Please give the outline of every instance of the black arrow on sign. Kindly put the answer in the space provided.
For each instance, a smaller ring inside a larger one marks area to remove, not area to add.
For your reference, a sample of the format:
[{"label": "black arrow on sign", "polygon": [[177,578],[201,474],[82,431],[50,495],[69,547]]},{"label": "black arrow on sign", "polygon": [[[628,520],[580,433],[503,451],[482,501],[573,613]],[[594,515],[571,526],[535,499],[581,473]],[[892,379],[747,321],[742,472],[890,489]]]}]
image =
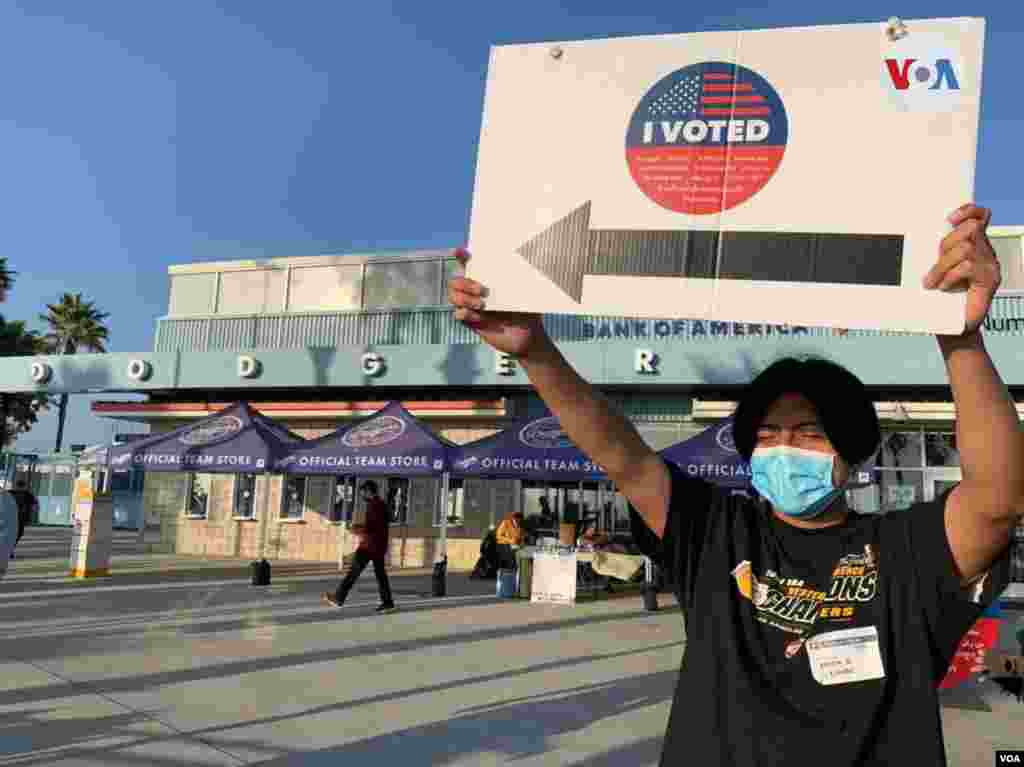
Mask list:
[{"label": "black arrow on sign", "polygon": [[878,286],[900,285],[904,239],[902,235],[768,232],[730,232],[670,230],[592,230],[589,225],[591,205],[588,201],[540,234],[523,244],[516,253],[558,286],[577,303],[581,303],[584,275],[646,276]]}]

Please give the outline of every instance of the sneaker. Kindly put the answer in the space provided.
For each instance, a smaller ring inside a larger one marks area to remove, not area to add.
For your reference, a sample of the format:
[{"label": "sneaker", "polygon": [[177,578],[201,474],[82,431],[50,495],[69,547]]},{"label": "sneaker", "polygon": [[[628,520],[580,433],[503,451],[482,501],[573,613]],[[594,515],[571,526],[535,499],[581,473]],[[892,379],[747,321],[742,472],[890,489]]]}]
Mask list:
[{"label": "sneaker", "polygon": [[393,612],[397,610],[397,607],[393,604],[382,604],[377,607],[375,612],[379,614]]},{"label": "sneaker", "polygon": [[329,592],[322,592],[322,600],[326,603],[338,608],[342,608],[343,603],[338,601],[335,595]]}]

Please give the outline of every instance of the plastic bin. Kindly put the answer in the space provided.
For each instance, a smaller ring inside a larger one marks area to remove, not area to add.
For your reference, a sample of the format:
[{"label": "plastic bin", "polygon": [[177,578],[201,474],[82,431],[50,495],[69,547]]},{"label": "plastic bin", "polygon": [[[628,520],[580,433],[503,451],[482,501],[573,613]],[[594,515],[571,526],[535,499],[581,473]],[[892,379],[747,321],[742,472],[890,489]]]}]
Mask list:
[{"label": "plastic bin", "polygon": [[499,569],[497,574],[496,589],[496,594],[498,598],[515,598],[517,589],[516,576],[516,571],[508,569]]}]

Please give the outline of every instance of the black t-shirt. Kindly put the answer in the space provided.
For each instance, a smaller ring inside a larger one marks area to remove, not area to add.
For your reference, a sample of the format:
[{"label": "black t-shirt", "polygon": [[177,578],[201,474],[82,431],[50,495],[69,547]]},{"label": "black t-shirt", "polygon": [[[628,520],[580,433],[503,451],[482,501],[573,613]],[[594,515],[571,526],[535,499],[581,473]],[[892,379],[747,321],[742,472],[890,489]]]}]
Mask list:
[{"label": "black t-shirt", "polygon": [[1009,582],[1009,557],[1005,554],[976,588],[961,588],[943,524],[945,497],[882,516],[851,514],[843,524],[816,530],[800,529],[776,519],[764,502],[736,495],[683,475],[668,463],[672,476],[671,503],[664,537],[659,540],[631,507],[634,535],[641,549],[660,564],[683,609],[687,637],[685,654],[665,738],[661,765],[692,764],[704,767],[769,767],[773,765],[946,765],[937,690],[961,638]]}]

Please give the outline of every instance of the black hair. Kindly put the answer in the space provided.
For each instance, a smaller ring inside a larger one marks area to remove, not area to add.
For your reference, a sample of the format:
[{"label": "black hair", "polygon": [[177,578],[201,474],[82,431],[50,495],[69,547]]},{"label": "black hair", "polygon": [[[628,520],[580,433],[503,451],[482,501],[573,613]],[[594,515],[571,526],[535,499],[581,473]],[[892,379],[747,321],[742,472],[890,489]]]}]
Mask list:
[{"label": "black hair", "polygon": [[871,457],[880,445],[881,434],[876,410],[864,384],[845,368],[831,361],[814,357],[802,359],[787,357],[777,361],[760,373],[745,389],[734,416],[733,432],[737,450],[746,460],[750,459],[756,444],[757,432],[770,406],[782,395],[792,393],[803,395],[815,406],[822,428],[839,455],[850,465],[857,464]]},{"label": "black hair", "polygon": [[366,480],[361,484],[360,489],[361,491],[368,490],[377,495],[378,489],[377,483],[373,480]]}]

